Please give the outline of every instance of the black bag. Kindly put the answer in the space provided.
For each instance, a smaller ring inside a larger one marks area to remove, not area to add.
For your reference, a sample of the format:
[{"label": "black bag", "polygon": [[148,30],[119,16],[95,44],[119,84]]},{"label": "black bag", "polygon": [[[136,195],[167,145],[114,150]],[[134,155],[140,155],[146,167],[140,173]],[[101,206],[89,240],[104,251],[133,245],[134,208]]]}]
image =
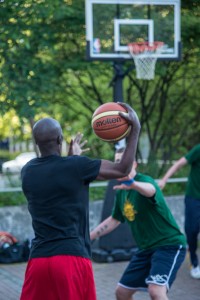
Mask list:
[{"label": "black bag", "polygon": [[0,263],[8,264],[9,263],[25,262],[28,260],[30,251],[29,242],[29,240],[27,240],[22,243],[18,242],[16,238],[10,234],[6,232],[0,232]]}]

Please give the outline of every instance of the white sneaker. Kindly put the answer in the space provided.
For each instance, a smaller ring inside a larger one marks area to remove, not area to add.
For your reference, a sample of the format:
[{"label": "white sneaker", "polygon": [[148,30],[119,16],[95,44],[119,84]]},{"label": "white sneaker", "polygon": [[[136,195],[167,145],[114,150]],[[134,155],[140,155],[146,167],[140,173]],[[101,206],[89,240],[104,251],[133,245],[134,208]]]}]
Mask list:
[{"label": "white sneaker", "polygon": [[190,274],[192,278],[196,279],[200,279],[200,267],[198,266],[196,267],[192,267],[190,271]]}]

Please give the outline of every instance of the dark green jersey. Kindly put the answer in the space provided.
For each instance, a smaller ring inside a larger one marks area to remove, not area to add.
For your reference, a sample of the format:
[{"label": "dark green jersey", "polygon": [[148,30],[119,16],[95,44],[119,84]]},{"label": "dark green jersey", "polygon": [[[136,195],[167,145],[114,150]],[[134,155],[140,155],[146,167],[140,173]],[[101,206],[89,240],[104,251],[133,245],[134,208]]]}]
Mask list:
[{"label": "dark green jersey", "polygon": [[186,195],[200,200],[200,144],[198,144],[189,151],[185,156],[185,157],[190,165],[191,167],[187,185],[186,190]]},{"label": "dark green jersey", "polygon": [[156,193],[152,198],[148,198],[143,196],[134,190],[119,190],[117,191],[115,203],[112,214],[113,217],[121,222],[127,221],[130,226],[135,240],[139,249],[146,249],[155,248],[166,245],[186,245],[186,240],[184,234],[180,230],[171,212],[166,203],[162,193],[155,181],[151,177],[141,174],[137,174],[135,178],[136,181],[145,182],[151,183],[156,189]]}]

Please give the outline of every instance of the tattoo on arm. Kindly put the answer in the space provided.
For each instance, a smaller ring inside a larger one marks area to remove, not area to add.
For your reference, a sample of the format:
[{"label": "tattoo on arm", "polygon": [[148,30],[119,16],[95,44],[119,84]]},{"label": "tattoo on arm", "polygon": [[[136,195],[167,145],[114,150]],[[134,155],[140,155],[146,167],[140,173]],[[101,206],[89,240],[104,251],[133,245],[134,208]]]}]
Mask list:
[{"label": "tattoo on arm", "polygon": [[98,231],[97,232],[97,237],[100,237],[103,232],[108,228],[108,225],[105,224],[104,226],[100,227]]}]

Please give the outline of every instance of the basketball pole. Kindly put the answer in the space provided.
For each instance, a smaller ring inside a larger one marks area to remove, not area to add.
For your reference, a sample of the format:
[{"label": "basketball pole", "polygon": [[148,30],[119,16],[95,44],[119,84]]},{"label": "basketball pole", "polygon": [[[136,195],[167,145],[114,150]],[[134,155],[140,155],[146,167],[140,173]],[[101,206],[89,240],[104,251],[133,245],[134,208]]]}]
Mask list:
[{"label": "basketball pole", "polygon": [[109,86],[113,86],[113,101],[116,102],[122,102],[124,101],[123,96],[123,80],[124,76],[123,67],[123,62],[115,62],[113,63],[114,75],[109,85]]},{"label": "basketball pole", "polygon": [[112,79],[109,84],[109,87],[113,87],[113,101],[116,102],[122,102],[124,101],[123,94],[123,81],[124,77],[128,75],[128,73],[134,69],[135,67],[133,63],[125,72],[123,69],[124,65],[124,61],[114,61],[113,63],[114,75]]},{"label": "basketball pole", "polygon": [[[123,61],[118,61],[120,62],[113,62],[114,74],[115,74],[113,80],[113,98],[114,102],[123,102],[123,80],[124,76],[123,67]],[[118,4],[116,4],[116,18],[119,19],[120,19],[120,5]]]},{"label": "basketball pole", "polygon": [[[123,80],[124,78],[129,72],[133,67],[132,67],[125,72],[124,71],[123,69],[124,63],[123,61],[119,61],[117,62],[113,62],[114,75],[110,83],[109,82],[109,87],[113,87],[113,101],[116,102],[124,102],[123,93]],[[118,148],[125,147],[126,143],[126,140],[124,139],[116,143],[115,144],[115,150]]]},{"label": "basketball pole", "polygon": [[[113,87],[113,101],[116,102],[124,102],[123,93],[123,80],[125,76],[127,76],[130,71],[132,71],[135,67],[133,63],[125,72],[123,69],[124,65],[124,61],[114,61],[113,63],[114,75],[112,79],[109,84],[109,87]],[[115,149],[120,148],[125,146],[126,142],[126,140],[124,139],[116,143],[115,144]]]}]

